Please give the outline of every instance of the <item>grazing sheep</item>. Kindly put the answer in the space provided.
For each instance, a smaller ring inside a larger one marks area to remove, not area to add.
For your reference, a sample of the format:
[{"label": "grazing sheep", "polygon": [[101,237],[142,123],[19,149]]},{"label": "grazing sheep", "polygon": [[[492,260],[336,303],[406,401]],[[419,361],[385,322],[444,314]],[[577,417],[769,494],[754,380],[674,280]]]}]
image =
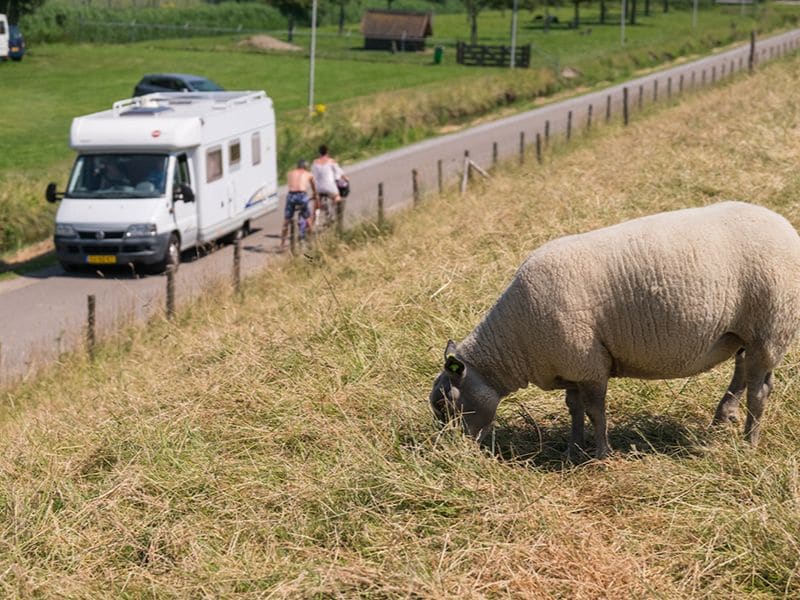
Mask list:
[{"label": "grazing sheep", "polygon": [[580,458],[585,412],[594,426],[598,459],[610,453],[605,414],[606,387],[610,377],[661,379],[694,376],[735,355],[734,375],[716,410],[713,423],[736,422],[739,399],[747,389],[746,438],[755,446],[765,402],[773,386],[772,370],[779,364],[800,326],[800,236],[782,216],[764,208],[740,202],[726,202],[704,207],[657,214],[587,233],[558,238],[529,254],[506,290],[474,330],[458,345],[448,341],[443,372],[436,378],[429,400],[439,421],[458,415],[467,434],[479,441],[487,434],[501,397],[532,383],[545,390],[564,389],[572,421],[569,459]]}]

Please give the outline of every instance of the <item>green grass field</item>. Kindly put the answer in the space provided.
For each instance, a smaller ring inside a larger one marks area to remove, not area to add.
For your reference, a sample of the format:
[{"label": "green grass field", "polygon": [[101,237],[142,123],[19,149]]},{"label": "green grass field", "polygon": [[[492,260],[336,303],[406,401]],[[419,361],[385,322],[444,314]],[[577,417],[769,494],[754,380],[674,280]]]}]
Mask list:
[{"label": "green grass field", "polygon": [[[72,117],[107,108],[117,99],[128,97],[142,73],[154,71],[189,71],[209,76],[230,89],[265,89],[275,101],[279,124],[279,164],[281,172],[299,155],[310,155],[321,140],[331,143],[339,159],[352,160],[436,134],[442,126],[466,123],[503,109],[520,110],[531,106],[534,98],[560,89],[618,80],[677,57],[700,54],[748,35],[750,28],[768,31],[794,24],[800,12],[796,7],[766,6],[752,15],[719,7],[701,12],[697,31],[692,31],[689,13],[675,10],[665,15],[654,9],[650,17],[641,16],[637,27],[630,27],[627,46],[620,46],[618,27],[592,25],[597,9],[582,10],[586,25],[579,30],[554,29],[547,33],[531,28],[532,13],[521,12],[519,43],[534,43],[534,68],[513,73],[506,70],[469,68],[454,65],[453,41],[467,38],[469,28],[464,15],[437,15],[432,44],[448,44],[443,65],[433,66],[431,54],[372,53],[357,49],[362,43],[360,35],[336,36],[332,26],[321,28],[314,99],[329,106],[325,118],[309,122],[305,112],[308,96],[308,56],[301,54],[250,52],[238,45],[242,37],[165,40],[113,45],[33,45],[22,63],[0,64],[2,90],[14,90],[4,95],[3,133],[0,148],[0,255],[47,236],[52,227],[53,208],[43,205],[42,190],[51,179],[63,187],[73,155],[66,144]],[[479,34],[487,41],[501,41],[509,28],[510,13],[487,12],[481,16]],[[563,66],[577,70],[577,79],[560,78]],[[564,22],[573,16],[569,8],[554,10]],[[297,43],[309,42],[301,30]],[[349,140],[347,144],[337,143],[336,137]]]},{"label": "green grass field", "polygon": [[[501,403],[494,448],[480,449],[455,431],[437,432],[425,401],[448,337],[464,337],[505,286],[526,253],[547,240],[659,211],[735,198],[772,207],[800,227],[797,130],[800,59],[790,59],[635,119],[627,129],[613,124],[546,155],[545,164],[504,165],[484,187],[426,197],[417,210],[398,215],[388,236],[366,226],[345,245],[327,245],[307,258],[287,260],[248,282],[240,299],[225,284],[179,312],[176,320],[128,330],[102,347],[94,363],[73,354],[41,376],[0,394],[0,595],[10,598],[296,597],[745,598],[800,597],[800,411],[796,399],[800,383],[800,348],[795,347],[778,370],[759,450],[748,448],[737,430],[708,430],[711,414],[730,377],[730,363],[701,376],[671,381],[615,380],[609,390],[610,434],[616,454],[607,461],[574,467],[561,465],[570,423],[561,395],[526,388]],[[457,205],[462,219],[443,219]]]}]

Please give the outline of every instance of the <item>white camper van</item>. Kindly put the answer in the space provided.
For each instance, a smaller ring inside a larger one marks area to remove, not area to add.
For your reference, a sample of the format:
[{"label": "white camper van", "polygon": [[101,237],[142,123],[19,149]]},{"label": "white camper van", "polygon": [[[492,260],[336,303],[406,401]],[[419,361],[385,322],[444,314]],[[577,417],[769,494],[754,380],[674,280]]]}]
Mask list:
[{"label": "white camper van", "polygon": [[240,92],[190,93],[159,93],[117,102],[109,110],[73,119],[69,143],[78,153],[65,193],[56,193],[56,184],[49,184],[46,195],[49,202],[62,201],[57,212],[54,238],[58,260],[67,270],[82,265],[138,264],[161,270],[178,263],[181,251],[226,236],[233,237],[248,230],[252,221],[278,206],[274,109],[265,92]]},{"label": "white camper van", "polygon": [[0,59],[7,59],[9,54],[9,26],[6,15],[0,13]]}]

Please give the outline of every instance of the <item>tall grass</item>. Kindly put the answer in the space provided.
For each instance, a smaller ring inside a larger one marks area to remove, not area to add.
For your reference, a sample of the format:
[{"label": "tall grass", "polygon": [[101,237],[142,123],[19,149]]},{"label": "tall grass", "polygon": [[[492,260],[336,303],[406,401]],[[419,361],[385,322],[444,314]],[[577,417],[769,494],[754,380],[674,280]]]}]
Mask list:
[{"label": "tall grass", "polygon": [[582,231],[651,212],[736,198],[774,207],[800,227],[797,128],[800,110],[793,91],[800,85],[800,61],[792,59],[619,128],[612,126],[569,148],[562,143],[543,165],[505,166],[489,183],[462,196],[427,197],[420,209],[397,218],[393,235],[323,249],[248,281],[242,301],[222,287],[180,313],[177,321],[129,331],[104,347],[94,364],[76,354],[44,376],[3,393],[0,461],[0,594],[10,597],[86,597],[308,596],[599,598],[792,598],[800,595],[800,409],[795,401],[800,379],[797,347],[778,371],[761,447],[755,452],[732,430],[708,431],[711,412],[729,377],[730,364],[698,377],[669,381],[614,380],[609,393],[611,438],[617,454],[607,461],[570,469],[560,463],[570,423],[561,395],[528,389],[513,394],[500,408],[494,449],[480,449],[456,432],[434,429],[425,401],[447,337],[464,337],[498,295],[527,251],[558,235]]}]

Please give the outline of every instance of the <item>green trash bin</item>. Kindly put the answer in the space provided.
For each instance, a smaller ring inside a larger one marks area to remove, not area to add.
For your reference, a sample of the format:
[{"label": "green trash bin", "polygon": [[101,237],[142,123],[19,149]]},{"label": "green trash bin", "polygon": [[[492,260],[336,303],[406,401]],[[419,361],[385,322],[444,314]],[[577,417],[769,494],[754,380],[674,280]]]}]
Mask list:
[{"label": "green trash bin", "polygon": [[444,50],[443,46],[439,45],[434,48],[434,52],[433,56],[434,64],[441,64],[443,56]]}]

